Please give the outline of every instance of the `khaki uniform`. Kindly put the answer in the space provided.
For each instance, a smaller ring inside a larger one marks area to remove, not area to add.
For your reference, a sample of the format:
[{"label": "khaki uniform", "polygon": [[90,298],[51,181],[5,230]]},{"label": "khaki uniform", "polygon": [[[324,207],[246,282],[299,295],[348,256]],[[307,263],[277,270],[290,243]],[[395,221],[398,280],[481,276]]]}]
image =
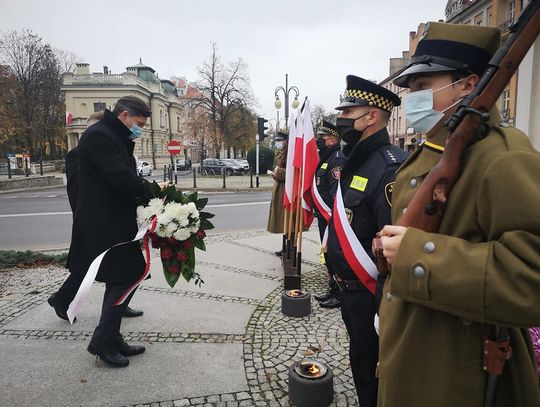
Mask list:
[{"label": "khaki uniform", "polygon": [[[463,173],[450,194],[439,235],[409,228],[402,242],[390,277],[385,284],[380,311],[380,358],[379,407],[437,406],[444,407],[482,406],[487,375],[482,369],[483,341],[489,330],[489,323],[509,326],[513,353],[497,383],[497,406],[540,406],[540,393],[534,365],[534,354],[526,327],[540,325],[540,154],[532,148],[526,136],[517,129],[495,126],[486,137],[469,148],[465,156]],[[444,146],[448,130],[442,129],[415,152],[398,171],[393,197],[392,220],[395,225],[429,170],[438,162],[442,153],[435,145]],[[494,123],[501,119],[493,112]]]},{"label": "khaki uniform", "polygon": [[283,233],[284,214],[283,201],[285,186],[285,173],[286,159],[284,151],[280,151],[277,155],[275,159],[274,177],[275,183],[272,192],[272,196],[267,227],[267,231],[271,233]]}]

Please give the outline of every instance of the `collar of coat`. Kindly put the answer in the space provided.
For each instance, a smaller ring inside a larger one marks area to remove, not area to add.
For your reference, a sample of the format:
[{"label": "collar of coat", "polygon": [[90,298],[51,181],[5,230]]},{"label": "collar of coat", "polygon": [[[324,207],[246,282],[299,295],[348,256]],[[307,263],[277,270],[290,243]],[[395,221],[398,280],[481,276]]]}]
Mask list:
[{"label": "collar of coat", "polygon": [[339,144],[338,144],[331,146],[319,152],[319,164],[323,163],[332,156],[335,152],[340,150],[341,148]]},{"label": "collar of coat", "polygon": [[347,158],[347,160],[342,172],[347,172],[352,169],[356,168],[360,165],[374,152],[378,150],[382,147],[390,144],[389,136],[386,128],[384,128],[365,139],[352,146],[346,146],[343,151]]},{"label": "collar of coat", "polygon": [[131,130],[126,127],[111,111],[105,110],[103,119],[102,120],[104,124],[112,130],[115,135],[119,137],[122,141],[134,143],[130,138]]}]

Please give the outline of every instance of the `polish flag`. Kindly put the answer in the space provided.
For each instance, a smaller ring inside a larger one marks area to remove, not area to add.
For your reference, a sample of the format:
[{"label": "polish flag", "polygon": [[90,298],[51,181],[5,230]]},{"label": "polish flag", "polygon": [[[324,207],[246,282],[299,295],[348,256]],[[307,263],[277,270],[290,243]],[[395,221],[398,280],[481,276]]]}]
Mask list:
[{"label": "polish flag", "polygon": [[294,143],[296,132],[296,125],[294,116],[291,114],[289,121],[289,133],[287,151],[287,156],[285,176],[285,184],[283,204],[284,208],[288,208],[293,206],[294,204],[297,188],[295,188],[295,170],[293,166],[293,161],[295,154],[295,143]]},{"label": "polish flag", "polygon": [[302,186],[302,207],[304,211],[304,225],[309,227],[313,221],[313,201],[312,194],[313,180],[318,166],[319,158],[313,128],[309,104],[309,100],[306,100],[303,112],[303,163]]},{"label": "polish flag", "polygon": [[66,114],[65,118],[66,126],[70,126],[72,122],[73,116],[71,113],[67,112],[66,113]]}]

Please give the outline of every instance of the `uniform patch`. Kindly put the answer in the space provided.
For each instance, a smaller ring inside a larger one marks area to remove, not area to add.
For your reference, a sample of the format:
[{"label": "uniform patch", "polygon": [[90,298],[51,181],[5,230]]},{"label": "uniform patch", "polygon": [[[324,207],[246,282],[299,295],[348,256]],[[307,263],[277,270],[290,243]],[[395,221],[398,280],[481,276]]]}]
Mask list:
[{"label": "uniform patch", "polygon": [[345,211],[349,224],[352,224],[353,216],[353,211],[351,209],[347,208],[345,208]]},{"label": "uniform patch", "polygon": [[339,180],[342,168],[340,166],[336,166],[331,170],[331,174],[334,179]]},{"label": "uniform patch", "polygon": [[328,165],[328,163],[323,163],[320,167],[320,169],[327,169]]},{"label": "uniform patch", "polygon": [[384,189],[385,197],[390,207],[391,205],[392,207],[391,199],[392,201],[392,195],[394,188],[395,182],[387,183]]},{"label": "uniform patch", "polygon": [[362,177],[354,175],[350,185],[350,187],[358,190],[363,192],[366,188],[369,179]]}]

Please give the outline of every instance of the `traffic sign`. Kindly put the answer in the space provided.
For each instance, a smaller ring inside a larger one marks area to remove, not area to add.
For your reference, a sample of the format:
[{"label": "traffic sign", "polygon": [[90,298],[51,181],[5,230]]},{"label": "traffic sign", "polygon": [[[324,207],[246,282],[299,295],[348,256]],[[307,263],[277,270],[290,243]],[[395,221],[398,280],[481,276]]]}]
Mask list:
[{"label": "traffic sign", "polygon": [[173,140],[167,144],[167,149],[170,155],[176,155],[180,153],[181,149],[181,144],[179,141]]}]

